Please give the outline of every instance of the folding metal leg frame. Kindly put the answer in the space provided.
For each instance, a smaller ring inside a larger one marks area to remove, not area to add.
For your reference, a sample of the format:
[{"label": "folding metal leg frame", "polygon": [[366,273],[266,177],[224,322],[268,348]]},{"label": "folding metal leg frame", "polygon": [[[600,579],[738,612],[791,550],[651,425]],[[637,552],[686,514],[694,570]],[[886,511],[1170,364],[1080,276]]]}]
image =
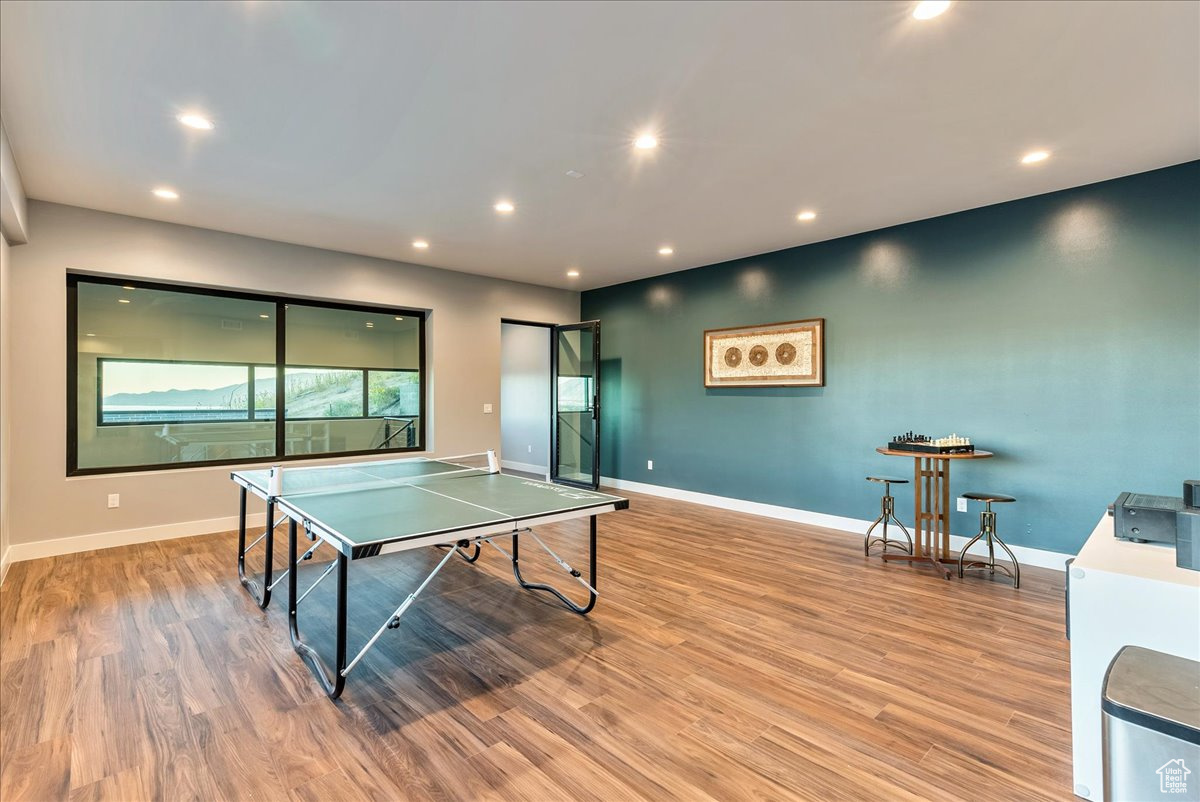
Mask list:
[{"label": "folding metal leg frame", "polygon": [[[558,598],[567,608],[582,615],[592,611],[598,597],[596,586],[596,515],[589,518],[589,575],[587,580],[549,547],[529,528],[512,531],[512,554],[494,543],[491,536],[459,541],[450,548],[416,589],[408,595],[365,644],[353,659],[347,660],[348,567],[352,557],[339,549],[338,555],[307,589],[298,596],[297,521],[289,518],[288,551],[288,611],[290,636],[294,649],[308,666],[330,699],[337,699],[344,689],[346,677],[386,631],[399,627],[401,617],[456,552],[470,563],[478,559],[480,542],[487,542],[511,560],[516,581],[523,589],[547,592]],[[299,630],[298,606],[335,568],[338,576],[336,594],[334,671],[329,672],[317,652],[303,641]],[[569,574],[588,590],[589,597],[585,606],[575,603],[555,587],[546,584],[526,582],[521,575],[519,565],[519,535],[527,533]],[[466,549],[473,545],[475,553],[468,555]],[[315,544],[307,553],[305,559],[317,548]]]},{"label": "folding metal leg frame", "polygon": [[[272,524],[268,523],[262,534],[247,546],[246,541],[246,515],[247,489],[243,486],[240,493],[239,519],[238,570],[240,582],[257,605],[264,610],[268,607],[273,589],[288,575],[288,571],[278,578],[274,578],[273,557],[274,529],[286,520],[286,516],[281,517]],[[261,542],[264,542],[264,573],[262,586],[253,578],[247,575],[245,568],[246,555]],[[274,499],[267,499],[266,521],[271,522],[274,518]],[[320,544],[321,540],[309,537],[316,542],[302,557],[301,560],[309,560]]]},{"label": "folding metal leg frame", "polygon": [[[273,541],[274,527],[283,521],[274,521],[274,501],[269,499],[267,503],[266,518],[267,523],[264,532],[247,547],[246,543],[247,493],[247,488],[243,486],[240,490],[239,511],[239,533],[237,561],[239,578],[246,591],[261,609],[266,609],[269,604],[272,585],[273,563]],[[265,566],[262,586],[246,574],[245,565],[246,554],[261,542],[265,542]]]}]

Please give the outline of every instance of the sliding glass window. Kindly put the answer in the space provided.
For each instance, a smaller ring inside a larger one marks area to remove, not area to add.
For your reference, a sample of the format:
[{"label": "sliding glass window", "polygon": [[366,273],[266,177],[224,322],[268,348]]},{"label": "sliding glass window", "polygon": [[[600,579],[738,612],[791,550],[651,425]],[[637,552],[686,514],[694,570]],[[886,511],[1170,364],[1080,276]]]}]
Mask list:
[{"label": "sliding glass window", "polygon": [[68,472],[73,474],[415,449],[424,448],[423,312],[326,305],[286,298],[229,293],[72,275],[68,277],[69,365]]},{"label": "sliding glass window", "polygon": [[287,365],[285,379],[286,454],[291,455],[415,447],[421,439],[421,318],[417,316],[336,308],[290,302],[285,315]]}]

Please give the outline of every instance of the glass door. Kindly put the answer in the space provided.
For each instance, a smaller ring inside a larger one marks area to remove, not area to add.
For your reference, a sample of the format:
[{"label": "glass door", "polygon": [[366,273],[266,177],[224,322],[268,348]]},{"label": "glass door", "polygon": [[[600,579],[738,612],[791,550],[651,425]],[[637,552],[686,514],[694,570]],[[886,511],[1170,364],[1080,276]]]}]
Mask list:
[{"label": "glass door", "polygon": [[582,323],[553,327],[551,366],[552,380],[551,477],[554,482],[595,490],[599,484],[599,412],[600,324],[597,320]]}]

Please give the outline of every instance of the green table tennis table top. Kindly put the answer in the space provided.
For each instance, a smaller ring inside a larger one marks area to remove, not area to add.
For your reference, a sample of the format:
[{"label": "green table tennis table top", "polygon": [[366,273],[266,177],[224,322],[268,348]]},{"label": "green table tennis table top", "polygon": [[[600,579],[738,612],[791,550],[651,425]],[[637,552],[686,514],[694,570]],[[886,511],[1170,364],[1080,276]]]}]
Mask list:
[{"label": "green table tennis table top", "polygon": [[[626,499],[602,493],[512,476],[435,460],[413,459],[283,470],[278,506],[353,547],[392,542],[426,536],[533,521],[540,518],[589,514],[629,506]],[[269,480],[268,470],[236,471],[232,478],[266,496]]]}]

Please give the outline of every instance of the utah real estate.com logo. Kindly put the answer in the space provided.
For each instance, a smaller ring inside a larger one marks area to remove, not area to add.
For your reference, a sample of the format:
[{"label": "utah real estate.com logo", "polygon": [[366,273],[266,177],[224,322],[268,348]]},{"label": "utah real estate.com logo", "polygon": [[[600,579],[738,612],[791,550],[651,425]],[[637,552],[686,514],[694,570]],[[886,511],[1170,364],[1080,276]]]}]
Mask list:
[{"label": "utah real estate.com logo", "polygon": [[1187,779],[1191,772],[1185,764],[1182,758],[1169,761],[1157,770],[1160,780],[1160,791],[1165,794],[1183,794],[1187,793],[1188,780]]}]

